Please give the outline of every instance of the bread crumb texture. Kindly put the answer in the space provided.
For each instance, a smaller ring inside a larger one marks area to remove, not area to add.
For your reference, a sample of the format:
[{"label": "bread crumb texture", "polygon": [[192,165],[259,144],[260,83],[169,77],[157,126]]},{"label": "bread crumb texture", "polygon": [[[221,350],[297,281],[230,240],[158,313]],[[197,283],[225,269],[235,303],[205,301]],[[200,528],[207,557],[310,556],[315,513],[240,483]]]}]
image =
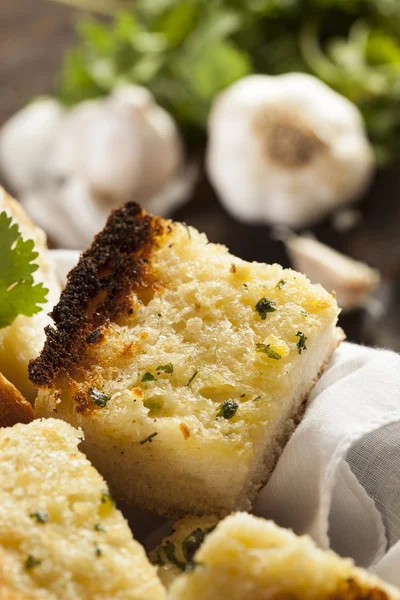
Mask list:
[{"label": "bread crumb texture", "polygon": [[0,187],[0,212],[6,211],[18,225],[21,234],[24,239],[33,239],[38,256],[35,262],[40,266],[34,274],[35,283],[42,282],[49,291],[46,304],[41,312],[31,317],[21,315],[9,326],[0,330],[0,370],[9,381],[13,383],[22,394],[32,402],[37,392],[28,377],[28,362],[39,354],[43,346],[45,338],[44,327],[50,324],[51,320],[47,314],[59,298],[60,290],[53,263],[48,255],[45,233],[33,224],[19,203],[8,195],[2,187]]},{"label": "bread crumb texture", "polygon": [[400,592],[361,569],[354,567],[351,560],[341,558],[334,553],[320,550],[308,536],[298,537],[290,531],[277,527],[273,522],[238,513],[227,518],[217,525],[216,529],[206,537],[204,543],[194,557],[197,564],[193,570],[177,578],[171,587],[168,598],[172,600],[279,600],[285,599],[328,600],[399,600]]},{"label": "bread crumb texture", "polygon": [[185,225],[151,217],[132,203],[114,215],[69,278],[69,283],[53,313],[56,326],[49,331],[44,353],[31,364],[31,378],[42,387],[35,406],[38,416],[57,416],[85,429],[85,450],[119,496],[128,501],[169,516],[200,513],[226,513],[236,508],[249,508],[249,500],[267,476],[302,409],[302,405],[322,367],[338,343],[336,300],[319,285],[311,285],[305,276],[275,264],[248,263],[230,254],[224,246],[209,243],[205,235]]},{"label": "bread crumb texture", "polygon": [[13,599],[19,598],[40,599],[120,599],[161,600],[166,596],[153,568],[149,563],[141,546],[133,539],[127,523],[115,507],[104,481],[81,452],[76,449],[83,435],[66,423],[51,419],[35,421],[28,425],[18,425],[0,431],[0,598]]}]

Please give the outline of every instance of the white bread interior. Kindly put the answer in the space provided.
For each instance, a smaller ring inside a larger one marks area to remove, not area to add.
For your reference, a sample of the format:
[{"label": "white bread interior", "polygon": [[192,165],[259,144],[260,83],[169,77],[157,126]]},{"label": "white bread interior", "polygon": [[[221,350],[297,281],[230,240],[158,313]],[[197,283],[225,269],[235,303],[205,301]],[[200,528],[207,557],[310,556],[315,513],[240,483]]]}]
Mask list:
[{"label": "white bread interior", "polygon": [[18,425],[0,430],[0,599],[27,598],[34,600],[104,600],[112,598],[124,600],[163,600],[165,595],[155,569],[148,561],[143,549],[133,538],[127,523],[114,505],[104,480],[77,448],[83,434],[62,421],[51,419],[34,421],[28,425]]}]

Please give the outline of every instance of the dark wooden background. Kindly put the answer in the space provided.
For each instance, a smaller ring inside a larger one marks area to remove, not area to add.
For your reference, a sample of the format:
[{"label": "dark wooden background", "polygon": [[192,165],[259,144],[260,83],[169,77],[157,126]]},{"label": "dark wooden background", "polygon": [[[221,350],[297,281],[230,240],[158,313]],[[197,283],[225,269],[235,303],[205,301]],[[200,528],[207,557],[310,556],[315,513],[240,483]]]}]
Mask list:
[{"label": "dark wooden background", "polygon": [[[376,295],[383,309],[382,313],[373,315],[361,309],[341,318],[341,322],[349,339],[370,345],[384,346],[400,351],[400,188],[399,163],[379,172],[371,188],[359,206],[362,216],[360,223],[353,230],[341,234],[333,228],[329,219],[313,228],[313,232],[322,240],[358,259],[366,261],[372,266],[380,269],[383,282]],[[77,10],[45,0],[0,0],[0,125],[34,96],[49,93],[55,90],[58,71],[64,51],[74,40],[74,22],[77,17]],[[205,231],[211,240],[226,244],[233,252],[246,259],[289,264],[282,244],[273,240],[267,227],[245,225],[236,222],[224,212],[203,174],[190,202],[173,215]]]}]

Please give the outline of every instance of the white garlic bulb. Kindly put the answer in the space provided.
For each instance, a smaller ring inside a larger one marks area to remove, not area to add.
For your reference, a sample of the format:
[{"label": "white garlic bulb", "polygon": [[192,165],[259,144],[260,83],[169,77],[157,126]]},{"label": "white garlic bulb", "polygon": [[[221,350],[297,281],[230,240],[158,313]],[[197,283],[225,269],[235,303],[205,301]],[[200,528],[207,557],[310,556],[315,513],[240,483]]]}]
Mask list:
[{"label": "white garlic bulb", "polygon": [[151,94],[145,89],[138,86],[128,85],[118,89],[109,97],[103,100],[88,101],[78,105],[67,114],[58,133],[54,152],[51,158],[51,166],[54,176],[59,179],[76,176],[86,181],[89,187],[94,193],[112,198],[114,206],[133,198],[144,201],[152,195],[157,193],[176,172],[181,165],[183,156],[180,138],[174,122],[167,112],[156,104]]},{"label": "white garlic bulb", "polygon": [[62,119],[63,111],[60,104],[56,100],[49,98],[44,98],[33,102],[17,113],[2,127],[0,134],[0,168],[12,188],[19,195],[30,189],[41,185],[46,176],[47,166],[47,160],[51,150],[58,127]]},{"label": "white garlic bulb", "polygon": [[373,153],[365,133],[361,115],[354,105],[317,79],[307,74],[292,73],[278,76],[257,75],[246,77],[235,83],[216,99],[209,120],[209,138],[207,154],[207,168],[209,177],[226,209],[240,220],[301,227],[316,220],[336,207],[350,202],[358,197],[369,183],[374,169]]},{"label": "white garlic bulb", "polygon": [[312,238],[302,236],[290,235],[284,242],[294,269],[303,273],[314,283],[319,283],[330,292],[335,291],[339,307],[345,311],[351,310],[364,305],[369,297],[381,282],[379,272],[364,263],[353,259]]},{"label": "white garlic bulb", "polygon": [[70,109],[63,109],[56,100],[41,101],[17,113],[0,131],[0,167],[7,181],[14,187],[27,211],[58,245],[68,248],[84,248],[103,226],[111,210],[128,200],[135,200],[151,211],[166,214],[184,202],[189,196],[197,175],[193,165],[185,166],[183,147],[176,125],[170,115],[155,103],[153,96],[143,87],[126,85],[116,89],[108,98],[86,101]]}]

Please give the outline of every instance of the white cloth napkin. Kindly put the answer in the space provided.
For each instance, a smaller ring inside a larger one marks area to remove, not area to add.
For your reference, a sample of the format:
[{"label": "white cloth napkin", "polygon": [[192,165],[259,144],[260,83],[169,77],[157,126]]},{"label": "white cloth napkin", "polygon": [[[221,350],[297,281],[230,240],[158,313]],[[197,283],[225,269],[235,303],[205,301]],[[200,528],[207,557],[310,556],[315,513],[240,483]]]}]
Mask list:
[{"label": "white cloth napkin", "polygon": [[322,548],[331,548],[344,556],[351,556],[358,565],[369,568],[389,582],[400,587],[400,458],[400,356],[390,351],[380,350],[344,343],[335,353],[327,369],[313,390],[305,417],[290,439],[269,482],[261,491],[254,506],[255,514],[272,519],[279,525],[292,528],[298,534],[309,533]]}]

